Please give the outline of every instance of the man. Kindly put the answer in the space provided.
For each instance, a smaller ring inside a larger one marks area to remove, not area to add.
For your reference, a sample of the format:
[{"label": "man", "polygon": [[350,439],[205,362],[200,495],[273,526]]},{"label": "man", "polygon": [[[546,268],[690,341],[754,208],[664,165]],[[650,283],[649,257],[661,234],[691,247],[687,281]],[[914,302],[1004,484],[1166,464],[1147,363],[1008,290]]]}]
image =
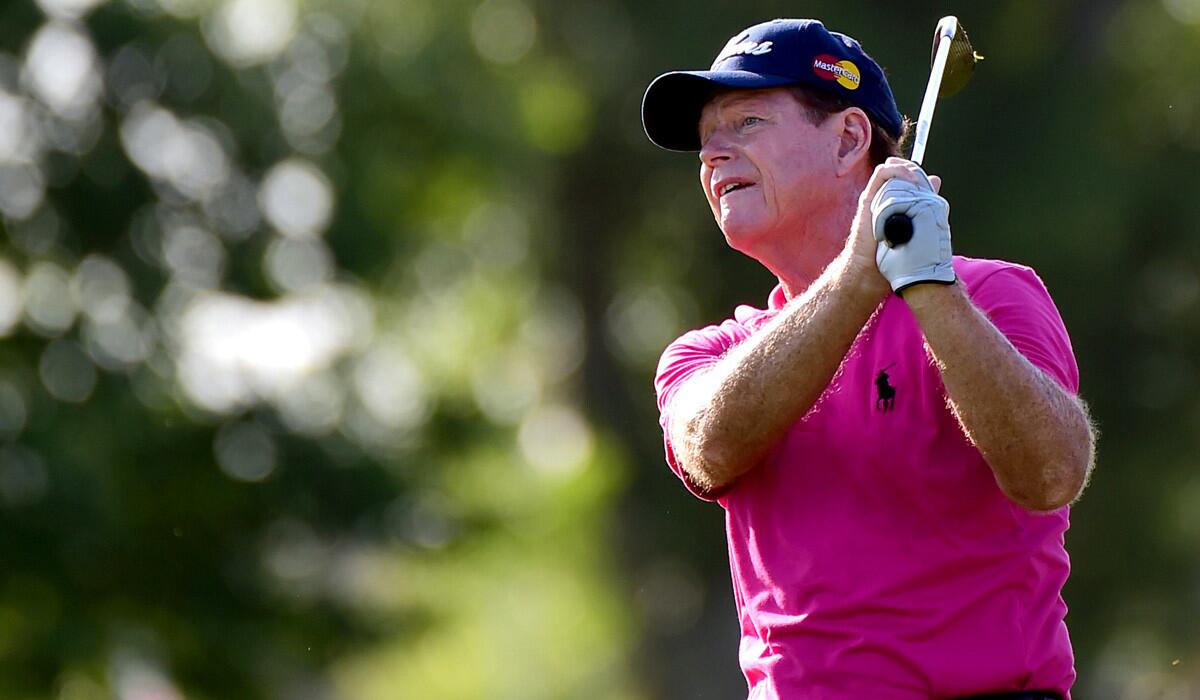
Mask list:
[{"label": "man", "polygon": [[[1078,374],[1067,333],[1041,280],[1026,266],[951,256],[948,204],[936,194],[941,182],[895,154],[906,127],[882,71],[855,41],[810,20],[778,20],[750,27],[729,41],[709,71],[666,73],[650,84],[643,102],[643,122],[650,140],[667,149],[699,152],[701,185],[728,245],[762,263],[780,281],[763,310],[742,306],[725,322],[685,334],[664,351],[656,381],[669,464],[693,494],[724,506],[736,604],[741,624],[740,659],[752,700],[907,700],[968,697],[1067,698],[1075,676],[1061,590],[1070,568],[1063,544],[1069,504],[1080,494],[1092,463],[1094,434],[1077,390]],[[875,233],[875,222],[896,211],[912,217],[914,239],[892,248]]]}]

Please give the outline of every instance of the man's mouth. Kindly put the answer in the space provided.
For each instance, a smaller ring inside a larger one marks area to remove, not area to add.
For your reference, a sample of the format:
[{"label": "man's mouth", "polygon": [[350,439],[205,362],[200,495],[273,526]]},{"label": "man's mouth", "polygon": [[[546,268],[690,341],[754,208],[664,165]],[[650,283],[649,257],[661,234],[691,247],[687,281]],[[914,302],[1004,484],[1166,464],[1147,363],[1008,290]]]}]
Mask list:
[{"label": "man's mouth", "polygon": [[744,182],[731,182],[723,185],[718,189],[718,196],[722,197],[730,193],[743,188],[751,187],[754,183]]}]

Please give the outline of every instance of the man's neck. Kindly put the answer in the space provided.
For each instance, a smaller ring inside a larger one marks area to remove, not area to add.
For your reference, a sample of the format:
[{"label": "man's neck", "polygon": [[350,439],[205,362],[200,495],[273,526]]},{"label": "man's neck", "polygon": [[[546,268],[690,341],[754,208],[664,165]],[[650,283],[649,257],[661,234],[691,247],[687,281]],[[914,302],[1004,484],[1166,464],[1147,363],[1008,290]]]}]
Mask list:
[{"label": "man's neck", "polygon": [[775,237],[776,245],[754,256],[778,278],[788,299],[803,294],[824,271],[843,251],[850,231],[857,202],[855,198],[839,209],[808,217],[805,221],[793,226],[786,234]]}]

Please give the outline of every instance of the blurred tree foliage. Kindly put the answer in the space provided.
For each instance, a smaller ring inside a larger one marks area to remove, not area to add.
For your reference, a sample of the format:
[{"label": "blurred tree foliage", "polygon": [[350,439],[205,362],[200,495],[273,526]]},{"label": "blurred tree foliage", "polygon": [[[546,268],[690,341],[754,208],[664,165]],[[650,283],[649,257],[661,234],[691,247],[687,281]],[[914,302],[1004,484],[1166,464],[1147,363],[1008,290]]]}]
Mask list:
[{"label": "blurred tree foliage", "polygon": [[915,113],[925,78],[929,33],[940,14],[958,13],[986,59],[969,89],[941,105],[926,164],[945,178],[960,253],[1021,260],[1041,271],[1073,334],[1087,396],[1104,434],[1099,468],[1067,535],[1076,568],[1067,590],[1083,698],[1191,697],[1200,692],[1200,471],[1197,467],[1200,221],[1200,5],[1190,0],[1014,1],[957,7],[947,2],[859,5],[513,0],[6,0],[0,8],[0,579],[0,697],[75,700],[173,698],[720,698],[742,693],[720,510],[690,499],[664,467],[650,380],[659,350],[683,330],[724,318],[736,303],[761,303],[774,280],[723,246],[695,184],[695,160],[650,147],[637,121],[641,90],[661,70],[703,66],[736,29],[773,16],[813,15],[859,38],[888,70],[903,111]]}]

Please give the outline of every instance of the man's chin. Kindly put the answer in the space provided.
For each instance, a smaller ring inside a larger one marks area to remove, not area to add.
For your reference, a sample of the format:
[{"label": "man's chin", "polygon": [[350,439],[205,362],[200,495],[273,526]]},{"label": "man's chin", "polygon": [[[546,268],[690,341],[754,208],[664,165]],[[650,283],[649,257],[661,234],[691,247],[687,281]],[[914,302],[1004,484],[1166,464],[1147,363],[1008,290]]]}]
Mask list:
[{"label": "man's chin", "polygon": [[761,227],[753,226],[745,222],[728,221],[722,222],[721,229],[727,242],[730,247],[750,256],[754,241],[760,240],[762,234]]}]

